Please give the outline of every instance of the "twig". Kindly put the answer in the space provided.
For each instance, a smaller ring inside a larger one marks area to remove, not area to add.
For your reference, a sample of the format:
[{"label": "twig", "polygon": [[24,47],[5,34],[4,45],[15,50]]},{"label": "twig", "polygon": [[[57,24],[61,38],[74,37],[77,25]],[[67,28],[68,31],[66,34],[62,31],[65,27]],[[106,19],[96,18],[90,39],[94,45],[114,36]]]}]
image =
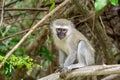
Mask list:
[{"label": "twig", "polygon": [[1,28],[2,24],[4,15],[4,6],[5,0],[3,0],[1,12],[1,16],[0,25]]},{"label": "twig", "polygon": [[97,39],[97,38],[91,30],[91,29],[86,22],[85,25],[88,26],[86,27],[90,29],[90,32],[95,39]]},{"label": "twig", "polygon": [[[31,27],[35,21],[35,20],[37,17],[37,16],[40,12],[41,11],[36,11],[33,16],[33,19],[30,25]],[[39,2],[37,5],[37,7],[38,9],[41,5]]]},{"label": "twig", "polygon": [[105,26],[101,17],[101,15],[99,18],[104,31],[106,32],[105,27]]},{"label": "twig", "polygon": [[[95,16],[95,14],[94,14],[90,16],[89,16],[86,18],[82,20],[79,20],[81,21],[76,24],[77,25],[81,23],[85,22]],[[77,17],[78,17],[78,16],[77,15]]]},{"label": "twig", "polygon": [[0,42],[4,41],[5,40],[15,36],[18,35],[22,34],[30,30],[31,29],[26,29],[26,30],[18,32],[12,35],[5,37],[1,39],[0,38]]},{"label": "twig", "polygon": [[[46,8],[4,8],[5,11],[48,11],[50,9]],[[0,7],[0,12],[2,10]]]},{"label": "twig", "polygon": [[[95,65],[91,66],[88,66],[84,67],[74,70],[71,72],[66,74],[66,76],[64,80],[69,80],[76,77],[81,76],[90,76],[103,75],[116,74],[120,74],[120,65]],[[37,80],[61,80],[59,77],[60,73],[58,72],[59,73],[54,73],[42,78],[41,78]]]},{"label": "twig", "polygon": [[30,29],[28,33],[25,34],[27,35],[24,35],[22,39],[15,45],[13,49],[9,51],[3,60],[0,64],[0,69],[2,67],[7,59],[8,58],[9,58],[12,53],[20,46],[31,33],[41,24],[47,19],[51,16],[57,11],[69,2],[69,0],[66,0],[58,6],[53,10],[45,16],[35,25]]}]

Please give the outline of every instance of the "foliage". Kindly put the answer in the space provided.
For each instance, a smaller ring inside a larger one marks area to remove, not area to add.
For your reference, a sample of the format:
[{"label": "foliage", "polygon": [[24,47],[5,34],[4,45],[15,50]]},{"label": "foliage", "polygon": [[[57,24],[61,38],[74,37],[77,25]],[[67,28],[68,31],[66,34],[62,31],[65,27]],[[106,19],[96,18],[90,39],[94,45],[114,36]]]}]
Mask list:
[{"label": "foliage", "polygon": [[95,3],[95,7],[96,11],[99,11],[105,7],[109,2],[113,5],[118,5],[118,0],[96,0]]},{"label": "foliage", "polygon": [[[20,9],[28,8],[26,9],[36,8],[40,8],[40,6],[41,4],[47,6],[45,5],[49,5],[49,11],[52,11],[55,7],[55,1],[53,0],[16,0],[14,1],[8,0],[5,1],[5,7],[7,4],[11,4],[8,7],[12,9],[16,8],[14,9],[20,8],[17,10],[13,11],[6,11],[4,14],[4,18],[2,26],[0,26],[0,40],[1,38],[0,45],[0,62],[4,59],[6,54],[17,44],[25,33],[20,34],[16,36],[14,36],[4,40],[5,37],[11,36],[15,34],[30,28],[33,25],[40,19],[43,18],[44,14],[43,12],[37,11],[23,10],[18,10]],[[46,49],[48,48],[44,46],[39,49],[38,53],[37,53],[39,57],[44,56],[44,59],[40,61],[37,62],[40,62],[39,65],[35,60],[29,57],[30,55],[26,53],[26,47],[34,41],[35,41],[36,37],[36,36],[39,32],[36,31],[30,35],[29,36],[25,42],[18,48],[16,50],[7,60],[4,65],[4,67],[0,70],[0,74],[5,75],[10,78],[13,73],[14,73],[15,69],[21,69],[25,67],[26,68],[29,70],[33,70],[35,68],[33,68],[34,66],[32,65],[37,65],[41,67],[41,64],[44,64],[43,65],[44,68],[48,68],[50,60],[51,61],[53,61],[53,57],[49,49]],[[46,44],[47,44],[51,43],[50,39]],[[41,62],[41,61],[45,60],[43,61],[45,62],[41,63]],[[22,74],[21,71],[20,74]],[[0,4],[2,4],[1,2]],[[34,52],[33,53],[34,55]]]},{"label": "foliage", "polygon": [[[7,60],[4,65],[4,72],[7,77],[10,77],[11,76],[11,72],[12,74],[15,68],[20,68],[25,67],[29,70],[31,70],[33,65],[33,61],[32,63],[33,59],[29,58],[29,56],[20,57],[18,56],[13,55],[8,59]],[[0,56],[0,61],[2,61],[4,57],[5,56]]]},{"label": "foliage", "polygon": [[[2,74],[4,74],[8,77],[12,77],[11,76],[14,71],[14,69],[22,68],[25,67],[29,70],[32,70],[33,65],[34,63],[33,64],[33,59],[31,58],[27,55],[26,55],[24,47],[21,47],[19,48],[13,53],[14,54],[9,57],[11,58],[8,58],[4,65],[4,69],[2,70],[0,70],[1,75]],[[11,49],[18,43],[22,36],[23,35],[18,35],[20,36],[15,36],[8,39],[4,40],[1,42],[0,43],[0,62],[4,59],[7,52]],[[3,25],[1,28],[0,37],[1,39],[8,36],[13,35],[13,34],[19,32],[17,31],[21,31],[20,25],[16,24],[17,25],[9,26]],[[34,36],[31,37],[30,35],[30,38],[33,38]]]},{"label": "foliage", "polygon": [[49,61],[53,61],[53,57],[50,51],[44,46],[41,47],[39,53],[40,51],[40,55],[42,55]]},{"label": "foliage", "polygon": [[50,7],[49,11],[52,11],[55,7],[55,1],[53,0],[43,0],[41,1],[47,5],[48,4],[52,4]]},{"label": "foliage", "polygon": [[49,10],[50,11],[52,11],[55,7],[55,2],[53,1],[51,6]]}]

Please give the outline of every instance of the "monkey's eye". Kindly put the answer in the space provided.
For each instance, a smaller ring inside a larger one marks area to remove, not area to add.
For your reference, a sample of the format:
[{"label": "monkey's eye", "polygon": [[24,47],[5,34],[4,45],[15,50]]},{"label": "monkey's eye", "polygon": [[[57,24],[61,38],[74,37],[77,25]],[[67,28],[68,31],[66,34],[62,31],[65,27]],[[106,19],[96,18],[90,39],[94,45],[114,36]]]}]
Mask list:
[{"label": "monkey's eye", "polygon": [[62,29],[62,30],[65,34],[67,31],[67,29]]},{"label": "monkey's eye", "polygon": [[61,29],[60,28],[56,28],[57,33],[58,32],[61,32]]}]

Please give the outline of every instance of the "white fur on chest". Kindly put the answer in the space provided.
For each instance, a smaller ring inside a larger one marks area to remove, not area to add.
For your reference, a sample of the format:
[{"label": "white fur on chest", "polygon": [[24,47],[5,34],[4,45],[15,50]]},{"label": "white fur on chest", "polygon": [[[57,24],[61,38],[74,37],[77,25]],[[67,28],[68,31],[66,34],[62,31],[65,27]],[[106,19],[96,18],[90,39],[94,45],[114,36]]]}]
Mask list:
[{"label": "white fur on chest", "polygon": [[66,39],[64,40],[65,39],[61,40],[57,38],[53,40],[55,41],[54,42],[56,46],[56,47],[64,52],[68,55],[69,53],[69,44],[68,44]]}]

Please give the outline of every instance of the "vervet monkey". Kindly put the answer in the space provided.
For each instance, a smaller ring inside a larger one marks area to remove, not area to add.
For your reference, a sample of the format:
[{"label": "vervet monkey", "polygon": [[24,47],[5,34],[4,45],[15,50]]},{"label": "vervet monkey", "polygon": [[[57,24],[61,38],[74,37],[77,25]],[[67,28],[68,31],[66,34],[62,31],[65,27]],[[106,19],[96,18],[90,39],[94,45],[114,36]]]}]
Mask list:
[{"label": "vervet monkey", "polygon": [[84,35],[77,30],[72,22],[66,19],[56,19],[58,20],[54,20],[51,25],[51,27],[53,35],[54,43],[58,49],[59,51],[59,64],[61,68],[62,66],[63,70],[70,70],[75,68],[79,68],[85,66],[95,64],[94,57],[94,53],[95,51],[89,42]]}]

